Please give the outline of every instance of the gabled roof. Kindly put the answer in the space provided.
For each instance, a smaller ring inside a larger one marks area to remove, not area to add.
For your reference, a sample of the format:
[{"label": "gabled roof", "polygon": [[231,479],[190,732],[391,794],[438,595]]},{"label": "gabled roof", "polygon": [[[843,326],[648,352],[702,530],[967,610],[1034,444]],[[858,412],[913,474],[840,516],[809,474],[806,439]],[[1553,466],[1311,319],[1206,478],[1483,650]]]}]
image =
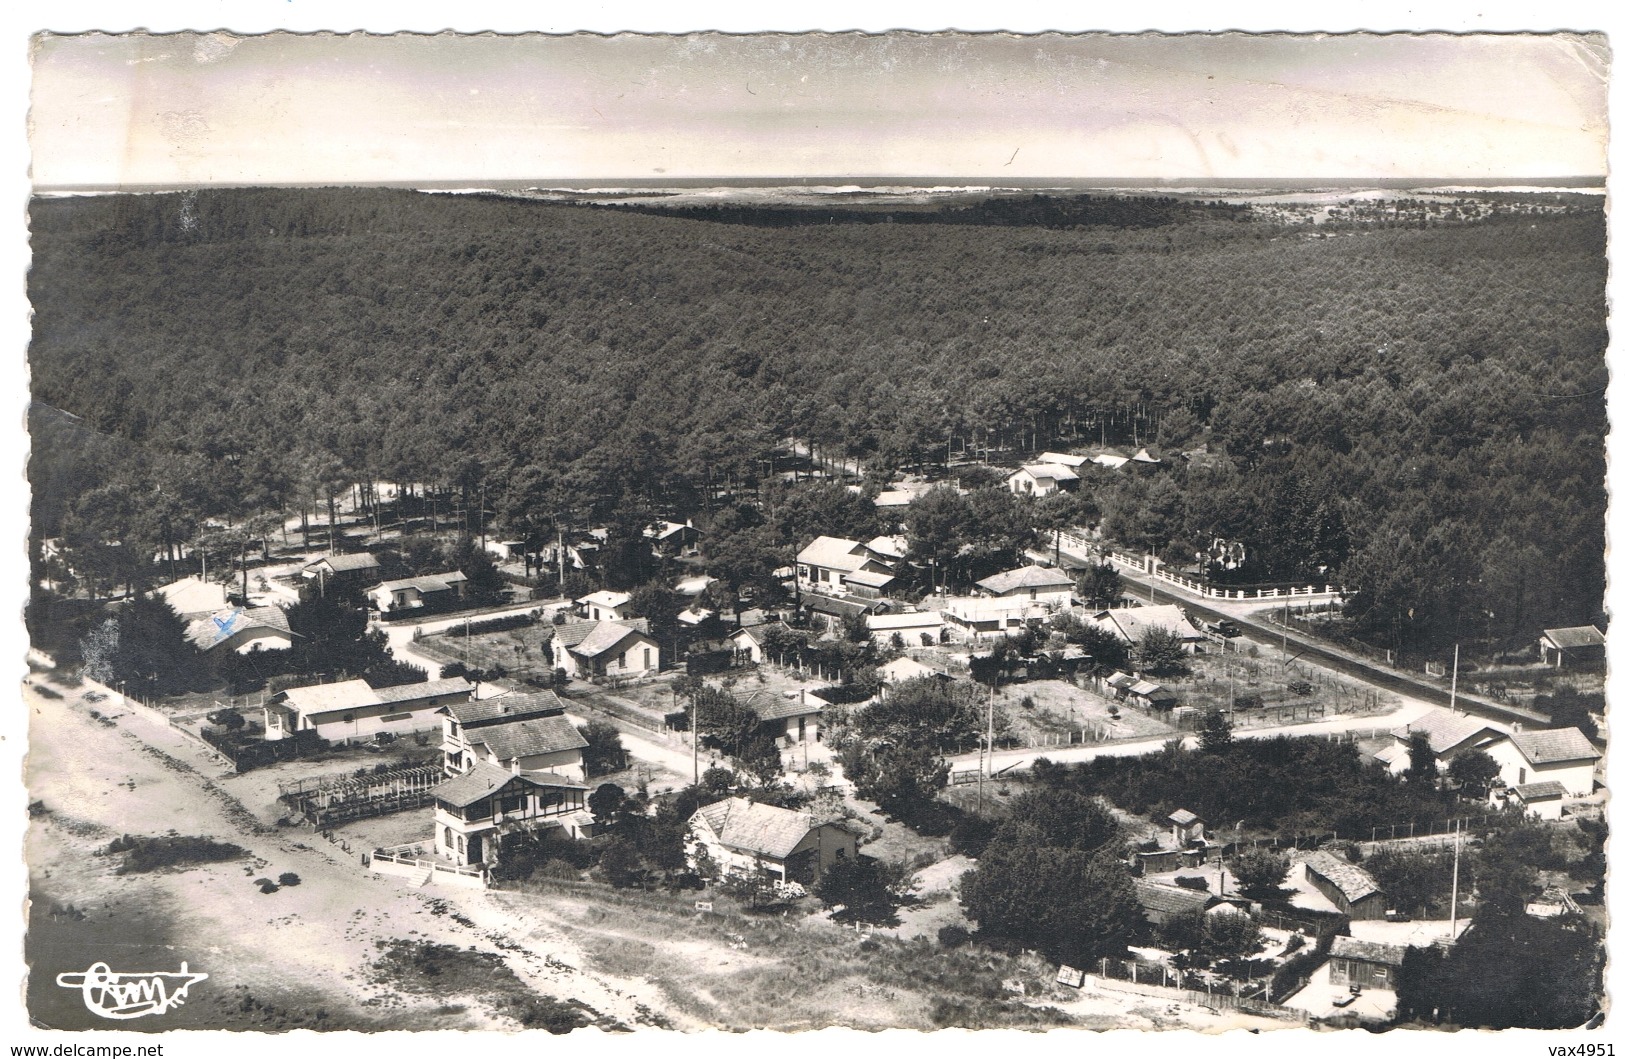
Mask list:
[{"label": "gabled roof", "polygon": [[885,683],[895,685],[910,680],[925,677],[951,679],[951,675],[942,670],[927,665],[905,655],[883,665],[879,669]]},{"label": "gabled roof", "polygon": [[1076,481],[1079,477],[1073,469],[1063,465],[1043,463],[1023,464],[1019,469],[1006,477],[1013,477],[1017,474],[1024,472],[1034,479],[1049,479],[1057,482]]},{"label": "gabled roof", "polygon": [[1347,936],[1337,936],[1333,940],[1329,953],[1333,957],[1353,959],[1397,967],[1404,961],[1406,950],[1404,946],[1358,939]]},{"label": "gabled roof", "polygon": [[1176,634],[1183,641],[1196,641],[1202,638],[1200,633],[1192,626],[1178,606],[1171,604],[1153,606],[1116,608],[1096,613],[1094,621],[1113,629],[1131,644],[1137,644],[1151,628],[1160,627]]},{"label": "gabled roof", "polygon": [[565,623],[554,628],[554,644],[574,650],[594,636],[600,626],[606,625],[626,631],[636,631],[648,636],[649,630],[647,619],[626,619],[619,622],[585,620]]},{"label": "gabled roof", "polygon": [[906,537],[899,535],[881,535],[873,538],[865,544],[866,548],[886,561],[894,561],[906,557],[908,553],[908,543]]},{"label": "gabled roof", "polygon": [[1566,797],[1566,791],[1561,782],[1555,781],[1540,781],[1540,782],[1518,785],[1511,788],[1512,792],[1525,802]]},{"label": "gabled roof", "polygon": [[1168,820],[1179,826],[1187,826],[1193,823],[1202,822],[1202,818],[1189,810],[1185,809],[1180,809],[1168,815]]},{"label": "gabled roof", "polygon": [[187,638],[201,650],[207,650],[241,632],[253,630],[262,630],[292,637],[284,610],[275,606],[251,608],[229,608],[193,622],[188,628]]},{"label": "gabled roof", "polygon": [[155,593],[166,601],[183,618],[212,614],[226,608],[228,600],[225,586],[189,577],[155,589]]},{"label": "gabled roof", "polygon": [[796,561],[801,564],[843,571],[857,571],[867,562],[874,561],[865,546],[859,541],[820,535],[797,554]]},{"label": "gabled roof", "polygon": [[1558,648],[1564,650],[1583,647],[1604,646],[1606,642],[1604,634],[1594,626],[1583,626],[1544,630],[1543,636]]},{"label": "gabled roof", "polygon": [[944,624],[940,612],[934,611],[922,611],[874,615],[867,619],[871,632],[891,631],[903,629],[932,628]]},{"label": "gabled roof", "polygon": [[303,570],[309,571],[322,564],[326,564],[333,572],[338,573],[376,569],[381,565],[370,551],[346,554],[331,554],[319,557],[304,565]]},{"label": "gabled roof", "polygon": [[536,772],[523,774],[513,773],[485,762],[476,761],[467,772],[447,780],[431,790],[432,797],[455,807],[462,808],[490,796],[515,783],[528,787],[563,787],[583,790],[587,788],[554,773]]},{"label": "gabled roof", "polygon": [[624,605],[630,601],[630,594],[623,592],[607,590],[598,590],[574,601],[579,604],[595,604],[601,607],[614,609]]},{"label": "gabled roof", "polygon": [[1401,738],[1418,731],[1427,731],[1429,738],[1429,746],[1436,753],[1447,753],[1487,731],[1497,736],[1506,734],[1503,730],[1478,717],[1454,714],[1443,708],[1433,710],[1412,722],[1395,735]]},{"label": "gabled roof", "polygon": [[532,718],[476,728],[468,732],[466,737],[469,744],[484,744],[500,761],[507,762],[520,758],[584,748],[589,744],[568,718],[556,715]]},{"label": "gabled roof", "polygon": [[760,721],[766,722],[820,713],[826,704],[821,699],[815,700],[809,696],[816,690],[808,688],[809,698],[804,702],[799,694],[791,695],[775,694],[764,691],[755,692],[740,700],[741,705],[755,712]]},{"label": "gabled roof", "polygon": [[483,699],[449,703],[440,710],[465,727],[476,727],[533,717],[564,714],[565,704],[553,691],[542,691],[530,694],[506,695]]},{"label": "gabled roof", "polygon": [[628,638],[634,636],[649,637],[645,623],[642,629],[630,622],[622,623],[607,621],[592,623],[593,627],[587,634],[574,644],[567,647],[571,652],[584,658],[593,658],[608,652]]},{"label": "gabled roof", "polygon": [[1364,869],[1328,852],[1316,850],[1303,855],[1304,863],[1330,882],[1352,902],[1382,891],[1380,886],[1372,875]]},{"label": "gabled roof", "polygon": [[1088,456],[1074,454],[1050,452],[1046,451],[1039,456],[1036,462],[1041,465],[1051,465],[1077,468],[1091,461]]},{"label": "gabled roof", "polygon": [[843,619],[850,619],[859,614],[869,615],[888,608],[888,604],[878,600],[832,597],[810,592],[802,592],[801,597],[802,606],[810,610],[834,615]]},{"label": "gabled roof", "polygon": [[686,596],[697,596],[702,594],[712,583],[716,582],[716,578],[709,575],[701,574],[681,580],[675,585],[675,591]]},{"label": "gabled roof", "polygon": [[379,702],[385,704],[409,702],[453,694],[471,694],[474,686],[461,676],[457,677],[375,689],[375,694]]},{"label": "gabled roof", "polygon": [[695,816],[705,822],[725,846],[740,853],[760,855],[781,860],[789,856],[816,825],[813,815],[733,797],[696,810]]},{"label": "gabled roof", "polygon": [[432,575],[425,575],[382,582],[369,589],[369,593],[380,591],[392,592],[409,588],[414,589],[423,594],[453,591],[456,584],[467,581],[467,576],[459,571],[451,571]]},{"label": "gabled roof", "polygon": [[287,703],[303,714],[324,713],[378,704],[379,700],[376,692],[362,678],[337,682],[284,689],[283,696]]},{"label": "gabled roof", "polygon": [[1568,728],[1514,733],[1510,738],[1513,744],[1531,764],[1548,764],[1598,759],[1601,755],[1578,728]]},{"label": "gabled roof", "polygon": [[661,520],[644,528],[643,536],[659,540],[664,540],[684,532],[697,532],[691,524],[685,523],[678,523],[667,520]]},{"label": "gabled roof", "polygon": [[847,583],[877,589],[882,589],[894,582],[896,578],[892,573],[887,572],[864,570],[856,570],[845,573],[844,578]]},{"label": "gabled roof", "polygon": [[1215,895],[1204,891],[1189,890],[1182,887],[1169,886],[1142,879],[1135,879],[1134,884],[1136,898],[1141,907],[1148,911],[1170,914],[1185,913],[1202,910],[1217,899]]},{"label": "gabled roof", "polygon": [[1065,587],[1070,590],[1073,586],[1073,579],[1063,571],[1034,565],[1029,565],[1014,570],[1004,571],[977,582],[977,586],[998,595],[1014,591]]}]

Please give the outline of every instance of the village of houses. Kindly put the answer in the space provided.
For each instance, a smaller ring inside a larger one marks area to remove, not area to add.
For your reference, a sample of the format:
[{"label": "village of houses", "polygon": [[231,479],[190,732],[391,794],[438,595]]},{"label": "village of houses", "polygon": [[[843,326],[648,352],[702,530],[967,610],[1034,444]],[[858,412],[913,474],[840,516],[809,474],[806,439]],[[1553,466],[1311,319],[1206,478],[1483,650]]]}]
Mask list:
[{"label": "village of houses", "polygon": [[[1601,751],[1584,732],[1451,690],[1451,674],[1379,684],[1301,651],[1271,624],[1281,609],[1336,606],[1335,585],[1223,595],[1160,573],[1154,558],[1102,551],[1081,528],[1028,552],[1022,565],[923,596],[909,554],[906,506],[924,487],[906,480],[874,498],[897,513],[896,532],[863,541],[818,535],[781,571],[784,603],[727,614],[712,602],[695,520],[680,512],[645,529],[648,550],[686,606],[666,630],[635,614],[633,593],[602,588],[563,598],[554,571],[593,579],[601,530],[561,538],[527,557],[521,542],[481,542],[510,585],[507,602],[469,606],[463,570],[386,580],[364,518],[350,515],[347,551],[284,547],[238,588],[232,571],[190,575],[155,590],[182,618],[200,658],[289,650],[294,637],[285,610],[311,593],[357,599],[397,660],[423,668],[428,680],[401,685],[281,680],[244,693],[140,701],[31,651],[31,870],[70,934],[90,905],[117,923],[146,897],[188,930],[232,926],[195,960],[225,982],[269,974],[256,948],[282,938],[285,961],[336,977],[364,1026],[511,1026],[357,972],[391,936],[479,949],[505,961],[524,988],[576,1003],[584,1022],[609,1027],[773,1024],[729,1003],[719,982],[759,972],[788,923],[821,946],[922,945],[968,953],[978,944],[957,889],[976,857],[883,811],[844,776],[835,738],[864,710],[921,684],[959,689],[988,728],[942,754],[941,803],[995,817],[1023,789],[1035,762],[1070,763],[1196,747],[1215,718],[1238,740],[1287,735],[1356,744],[1363,761],[1403,777],[1419,744],[1435,756],[1440,783],[1460,755],[1487,754],[1496,772],[1443,832],[1400,819],[1359,834],[1256,833],[1239,820],[1206,820],[1182,804],[1137,814],[1116,806],[1144,929],[1119,956],[1089,967],[1047,966],[1036,953],[989,953],[1003,1002],[1059,1014],[1061,1024],[1154,1027],[1387,1026],[1408,946],[1450,945],[1471,925],[1469,887],[1448,917],[1401,906],[1361,863],[1383,848],[1458,855],[1516,816],[1562,828],[1601,814]],[[650,819],[690,791],[677,870],[615,879],[607,858],[554,856],[528,878],[513,867],[538,847],[600,850],[615,842],[625,800],[640,799]],[[249,865],[207,865],[163,878],[108,874],[85,856],[113,836],[170,833],[224,838],[249,850]],[[196,1025],[311,1026],[297,972],[187,1009]],[[732,697],[778,754],[777,774],[764,784],[718,740],[694,737],[687,722],[702,686]],[[1119,468],[1160,458],[1146,451],[1047,454],[1010,472],[1007,488],[1040,497],[1075,486],[1083,460]],[[1161,928],[1180,918],[1256,922],[1252,951],[1209,961],[1167,947]],[[1599,682],[1604,634],[1592,627],[1546,631],[1531,669]],[[829,897],[826,878],[867,860],[889,867],[892,915],[869,919]],[[1599,895],[1560,873],[1545,873],[1529,914],[1601,917]],[[1247,890],[1226,862],[1262,846],[1286,856],[1289,871],[1272,899]],[[648,932],[587,940],[631,889],[664,903],[631,910]],[[846,996],[788,1025],[891,1024]],[[1054,629],[1101,629],[1122,645],[1117,664],[1104,664]],[[1141,665],[1141,646],[1151,637],[1176,640],[1186,661],[1164,677]],[[1122,576],[1116,599],[1086,599],[1078,573],[1104,561]],[[817,646],[860,639],[869,655],[857,673]],[[1282,995],[1271,973],[1312,949],[1319,959]],[[695,979],[676,982],[658,952],[667,941],[685,954]],[[295,882],[247,888],[242,878],[296,865]],[[613,945],[633,945],[637,958],[611,958]],[[244,1005],[250,989],[280,1004]]]}]

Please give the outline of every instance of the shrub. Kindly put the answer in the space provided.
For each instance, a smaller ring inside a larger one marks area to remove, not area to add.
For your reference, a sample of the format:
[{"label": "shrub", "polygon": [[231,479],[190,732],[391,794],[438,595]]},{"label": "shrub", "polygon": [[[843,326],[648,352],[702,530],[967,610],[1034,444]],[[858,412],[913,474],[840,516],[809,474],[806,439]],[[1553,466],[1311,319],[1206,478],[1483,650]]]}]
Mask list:
[{"label": "shrub", "polygon": [[1202,876],[1176,876],[1174,880],[1177,886],[1189,889],[1205,891],[1211,888],[1208,879]]},{"label": "shrub", "polygon": [[123,853],[126,858],[117,870],[119,874],[153,871],[161,868],[231,860],[246,856],[247,851],[233,844],[217,842],[206,837],[190,836],[133,837],[125,835],[109,844],[104,851],[109,854]]},{"label": "shrub", "polygon": [[950,924],[939,928],[937,934],[938,944],[944,948],[951,949],[960,947],[968,943],[971,937],[970,932],[957,924]]},{"label": "shrub", "polygon": [[293,872],[285,872],[280,874],[277,881],[282,886],[289,887],[298,886],[301,882],[300,876]]}]

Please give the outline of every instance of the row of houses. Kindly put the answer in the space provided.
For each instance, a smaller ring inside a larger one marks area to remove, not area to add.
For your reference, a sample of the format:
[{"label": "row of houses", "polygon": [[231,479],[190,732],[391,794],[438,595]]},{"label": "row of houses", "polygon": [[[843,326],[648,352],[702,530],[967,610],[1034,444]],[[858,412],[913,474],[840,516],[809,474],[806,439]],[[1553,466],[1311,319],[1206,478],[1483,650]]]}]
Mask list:
[{"label": "row of houses", "polygon": [[1082,454],[1050,452],[1041,453],[1035,460],[1019,467],[1006,477],[1006,488],[1019,495],[1028,495],[1040,498],[1076,488],[1081,479],[1079,470],[1087,464],[1114,470],[1131,469],[1156,469],[1165,466],[1164,457],[1150,446],[1141,446],[1132,451],[1115,447],[1102,447]]}]

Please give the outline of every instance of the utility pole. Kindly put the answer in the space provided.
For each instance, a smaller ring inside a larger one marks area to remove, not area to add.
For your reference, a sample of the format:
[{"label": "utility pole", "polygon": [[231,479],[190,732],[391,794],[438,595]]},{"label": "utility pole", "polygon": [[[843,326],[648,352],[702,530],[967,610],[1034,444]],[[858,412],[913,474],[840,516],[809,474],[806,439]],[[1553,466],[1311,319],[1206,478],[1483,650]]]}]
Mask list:
[{"label": "utility pole", "polygon": [[699,783],[698,756],[698,742],[699,736],[698,727],[698,706],[697,695],[690,691],[690,730],[693,758],[693,781],[696,787]]},{"label": "utility pole", "polygon": [[1456,840],[1454,847],[1451,904],[1451,922],[1450,935],[1452,939],[1456,937],[1457,929],[1457,902],[1459,883],[1459,870],[1461,846],[1461,829],[1459,825],[1455,828]]},{"label": "utility pole", "polygon": [[1457,681],[1459,666],[1459,642],[1454,647],[1450,704],[1450,711],[1454,714],[1456,707]]}]

